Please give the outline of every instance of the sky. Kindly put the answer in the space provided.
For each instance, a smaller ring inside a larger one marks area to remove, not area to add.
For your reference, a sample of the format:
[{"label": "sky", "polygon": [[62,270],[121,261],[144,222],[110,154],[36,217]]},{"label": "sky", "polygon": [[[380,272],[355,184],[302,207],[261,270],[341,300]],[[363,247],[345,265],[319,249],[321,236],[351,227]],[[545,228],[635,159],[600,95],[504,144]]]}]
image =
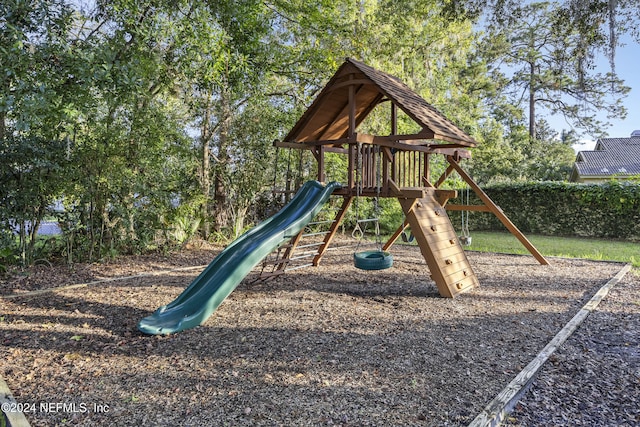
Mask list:
[{"label": "sky", "polygon": [[[619,77],[625,81],[625,85],[629,86],[632,89],[624,100],[624,104],[627,110],[627,116],[624,120],[620,119],[617,120],[607,119],[604,113],[599,119],[609,121],[612,125],[607,131],[609,137],[629,137],[633,130],[640,130],[640,44],[625,36],[622,41],[627,45],[617,48],[615,59],[616,71]],[[554,129],[559,130],[571,128],[562,117],[545,117]],[[583,144],[574,146],[575,151],[592,150],[595,146],[596,141],[587,135],[583,135]],[[598,60],[598,72],[606,73],[610,70],[609,59],[603,55]]]}]

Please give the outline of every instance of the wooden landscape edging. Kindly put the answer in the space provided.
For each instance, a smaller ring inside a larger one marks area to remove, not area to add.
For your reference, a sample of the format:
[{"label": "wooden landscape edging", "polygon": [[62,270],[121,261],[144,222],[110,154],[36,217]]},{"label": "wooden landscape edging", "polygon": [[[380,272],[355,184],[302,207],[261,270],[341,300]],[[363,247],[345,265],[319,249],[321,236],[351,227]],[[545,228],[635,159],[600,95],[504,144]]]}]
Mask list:
[{"label": "wooden landscape edging", "polygon": [[0,404],[3,409],[0,413],[0,417],[6,417],[10,427],[31,427],[23,412],[19,411],[5,411],[4,408],[18,408],[18,403],[12,394],[7,384],[0,375]]},{"label": "wooden landscape edging", "polygon": [[633,265],[626,263],[619,272],[603,286],[597,292],[580,310],[554,337],[532,361],[496,396],[467,427],[495,427],[500,425],[530,387],[539,372],[549,358],[573,333],[608,294],[611,289],[628,273]]}]

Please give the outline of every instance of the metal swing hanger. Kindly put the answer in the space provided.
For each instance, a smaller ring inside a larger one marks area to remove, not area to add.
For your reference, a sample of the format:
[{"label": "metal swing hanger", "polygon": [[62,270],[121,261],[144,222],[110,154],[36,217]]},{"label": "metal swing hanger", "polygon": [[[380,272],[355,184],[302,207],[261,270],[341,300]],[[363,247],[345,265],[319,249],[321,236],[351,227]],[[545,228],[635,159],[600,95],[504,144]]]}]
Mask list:
[{"label": "metal swing hanger", "polygon": [[[462,210],[461,213],[461,236],[458,237],[461,244],[465,246],[469,246],[472,242],[472,238],[469,231],[469,210]],[[462,201],[466,206],[470,206],[470,190],[468,186],[466,188],[466,194],[462,196]],[[466,195],[466,200],[464,199]]]},{"label": "metal swing hanger", "polygon": [[[375,218],[370,218],[361,220],[359,217],[359,200],[362,190],[362,160],[361,155],[362,145],[359,141],[357,146],[356,173],[356,224],[352,236],[358,235],[360,238],[354,254],[354,267],[364,270],[380,270],[390,268],[393,264],[393,258],[390,253],[382,250],[382,243],[379,223],[380,211],[379,198],[381,185],[380,166],[376,166],[376,186],[377,192],[373,202]],[[373,250],[358,252],[359,247],[364,237],[366,225],[372,221],[375,225],[375,230],[377,250]],[[365,224],[364,229],[360,224]],[[376,146],[378,151],[380,146]],[[378,154],[377,158],[381,158]]]}]

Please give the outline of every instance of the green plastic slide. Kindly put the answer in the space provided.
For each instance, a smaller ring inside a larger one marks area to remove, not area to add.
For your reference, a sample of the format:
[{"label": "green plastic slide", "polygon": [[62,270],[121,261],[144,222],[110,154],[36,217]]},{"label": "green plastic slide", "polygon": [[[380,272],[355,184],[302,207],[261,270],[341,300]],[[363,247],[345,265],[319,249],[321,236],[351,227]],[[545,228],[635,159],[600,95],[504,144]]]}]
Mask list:
[{"label": "green plastic slide", "polygon": [[333,191],[341,185],[334,182],[324,185],[316,181],[310,181],[305,183],[288,204],[276,214],[245,233],[224,249],[194,281],[172,302],[159,308],[151,315],[140,320],[137,327],[143,333],[157,335],[174,333],[201,325],[231,293],[248,273],[268,255],[300,232],[317,214]]}]

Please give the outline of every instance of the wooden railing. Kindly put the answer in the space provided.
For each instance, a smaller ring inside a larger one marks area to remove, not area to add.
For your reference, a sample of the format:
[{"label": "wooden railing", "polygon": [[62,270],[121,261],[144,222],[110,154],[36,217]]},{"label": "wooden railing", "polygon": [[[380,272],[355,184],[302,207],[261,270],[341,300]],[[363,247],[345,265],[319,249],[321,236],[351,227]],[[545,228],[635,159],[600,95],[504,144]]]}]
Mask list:
[{"label": "wooden railing", "polygon": [[378,193],[378,186],[383,196],[389,195],[388,180],[393,180],[400,188],[407,188],[424,187],[429,174],[428,153],[413,151],[395,150],[371,144],[360,144],[359,149],[349,150],[354,157],[350,162],[354,167],[354,190],[360,182],[360,191],[364,194]]}]

